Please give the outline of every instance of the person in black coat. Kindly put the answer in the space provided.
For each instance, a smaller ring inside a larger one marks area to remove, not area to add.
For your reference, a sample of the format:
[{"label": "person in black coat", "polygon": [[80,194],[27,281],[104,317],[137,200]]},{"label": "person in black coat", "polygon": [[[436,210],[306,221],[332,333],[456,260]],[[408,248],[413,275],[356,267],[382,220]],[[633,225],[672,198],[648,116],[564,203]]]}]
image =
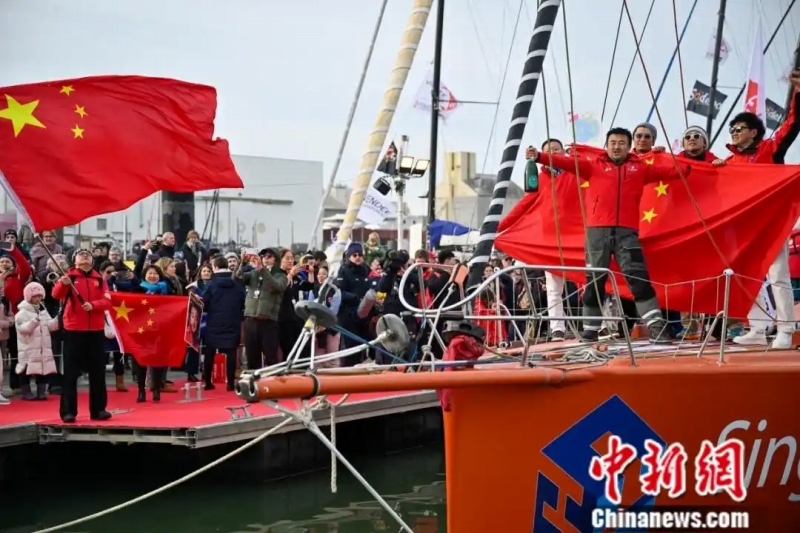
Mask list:
[{"label": "person in black coat", "polygon": [[226,358],[227,390],[234,391],[237,349],[240,342],[246,292],[244,286],[234,281],[225,257],[216,257],[212,263],[213,275],[210,281],[206,283],[203,294],[204,310],[206,314],[206,325],[204,331],[204,358],[203,377],[206,391],[216,388],[211,382],[215,353],[224,354]]},{"label": "person in black coat", "polygon": [[[365,340],[369,334],[369,325],[368,321],[357,316],[358,306],[371,285],[368,266],[364,262],[364,250],[361,243],[351,243],[346,249],[344,260],[337,273],[336,285],[341,295],[341,303],[338,313],[338,325]],[[359,363],[363,356],[363,352],[342,358],[341,366],[353,366]],[[345,349],[360,345],[361,342],[344,335],[342,341]]]}]

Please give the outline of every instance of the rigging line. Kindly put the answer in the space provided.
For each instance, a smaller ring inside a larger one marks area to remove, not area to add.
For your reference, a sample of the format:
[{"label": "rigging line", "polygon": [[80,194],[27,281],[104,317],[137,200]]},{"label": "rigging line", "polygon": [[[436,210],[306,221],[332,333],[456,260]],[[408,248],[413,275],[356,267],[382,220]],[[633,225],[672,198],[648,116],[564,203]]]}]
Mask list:
[{"label": "rigging line", "polygon": [[[677,9],[675,0],[672,1],[673,22],[676,40],[676,46],[679,68],[681,93],[682,97],[686,95],[685,86],[684,70],[683,69],[681,49],[681,43],[685,30],[689,23],[693,14],[694,8],[697,4],[697,0],[694,3],[691,11],[688,17],[683,31],[679,34],[678,30]],[[685,122],[685,128],[689,128],[688,119],[688,112],[685,105],[682,105]]]},{"label": "rigging line", "polygon": [[[628,85],[632,74],[636,59],[636,55],[634,52],[629,68],[615,111],[610,124],[613,126],[621,106]],[[642,32],[638,40],[638,42],[634,36],[634,42],[638,50],[645,33],[655,4],[655,0],[652,0],[649,9],[646,19],[642,28]],[[623,9],[627,10],[627,5],[626,0],[623,0]]]},{"label": "rigging line", "polygon": [[481,173],[485,173],[488,157],[496,126],[500,108],[500,102],[502,99],[503,92],[506,81],[519,24],[521,17],[522,9],[526,0],[520,0],[519,8],[517,13],[516,20],[512,34],[506,61],[503,72],[502,79],[497,99],[498,104],[495,108],[491,128],[484,155],[484,159],[482,167]]},{"label": "rigging line", "polygon": [[[476,40],[478,45],[490,78],[493,77],[494,72],[490,67],[490,63],[481,37],[472,6],[472,0],[468,0],[466,3],[472,25],[476,36]],[[461,103],[465,103],[462,100]]]},{"label": "rigging line", "polygon": [[[556,85],[557,93],[562,119],[564,123],[564,127],[566,130],[568,126],[567,117],[567,113],[563,97],[562,96],[563,92],[560,80],[559,69],[555,66],[559,64],[558,57],[555,49],[549,51],[552,57],[552,63]],[[525,7],[526,17],[531,28],[531,30],[534,26],[526,0]]]},{"label": "rigging line", "polygon": [[[588,238],[587,219],[579,168],[579,155],[575,145],[577,134],[574,120],[570,122],[573,144],[572,152],[574,156],[576,183],[578,191],[578,196],[584,236]],[[567,71],[570,108],[570,116],[574,116],[574,95],[571,71],[571,60],[569,50],[568,25],[567,23],[566,2],[563,2],[563,23]],[[602,306],[602,301],[600,297],[599,284],[601,278],[604,284],[607,277],[596,276],[591,278],[593,282],[592,284],[595,291],[598,303]],[[587,272],[587,283],[590,276]]]},{"label": "rigging line", "polygon": [[337,156],[335,161],[325,190],[321,200],[309,243],[311,248],[316,247],[317,241],[317,235],[322,222],[324,211],[325,201],[330,195],[332,189],[342,160],[363,88],[368,70],[370,65],[376,43],[382,24],[388,2],[388,0],[383,0],[373,32],[369,47],[364,63],[361,74],[351,106]]},{"label": "rigging line", "polygon": [[600,123],[603,124],[606,109],[609,95],[612,76],[618,45],[623,17],[623,8],[621,4],[618,23],[609,69],[607,80],[601,115],[600,119]]},{"label": "rigging line", "polygon": [[[720,124],[709,145],[709,146],[713,146],[716,141],[723,130],[738,102],[741,98],[747,86],[745,83],[741,87],[739,92],[729,108],[728,112],[723,120]],[[795,3],[797,0],[791,0],[791,2],[784,13],[777,26],[766,45],[762,54],[766,54]]]},{"label": "rigging line", "polygon": [[[712,234],[707,222],[702,213],[699,205],[691,190],[685,174],[680,164],[677,159],[673,149],[671,143],[667,143],[667,148],[672,158],[672,162],[676,169],[690,201],[703,227],[704,231],[726,268],[731,269],[730,265],[722,250]],[[639,59],[644,73],[646,83],[652,99],[655,104],[655,95],[653,88],[640,47],[637,43],[636,50],[636,55]],[[627,0],[622,0],[634,39],[636,41],[636,32],[632,17],[628,8]],[[662,131],[668,136],[665,124],[657,104],[656,103],[655,110]],[[744,284],[739,276],[736,276],[740,289],[745,290]],[[766,312],[756,300],[755,305],[759,307],[762,311]]]}]

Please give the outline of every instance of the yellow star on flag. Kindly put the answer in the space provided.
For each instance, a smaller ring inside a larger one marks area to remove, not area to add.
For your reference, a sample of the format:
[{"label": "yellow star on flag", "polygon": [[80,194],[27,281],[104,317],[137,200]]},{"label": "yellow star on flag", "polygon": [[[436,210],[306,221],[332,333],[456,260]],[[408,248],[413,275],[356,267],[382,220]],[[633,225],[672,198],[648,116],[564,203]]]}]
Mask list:
[{"label": "yellow star on flag", "polygon": [[153,313],[154,315],[156,311],[155,308],[151,308],[153,307],[149,308],[148,313],[152,315]]},{"label": "yellow star on flag", "polygon": [[154,322],[151,320],[147,320],[147,326],[153,326]]},{"label": "yellow star on flag", "polygon": [[68,85],[66,86],[62,86],[61,90],[60,91],[61,94],[66,94],[68,97],[72,92],[76,91],[72,85]]},{"label": "yellow star on flag", "polygon": [[145,330],[144,329],[143,327],[139,327],[137,331],[137,333],[142,334],[143,334]]},{"label": "yellow star on flag", "polygon": [[654,187],[654,188],[657,193],[657,197],[668,194],[667,193],[667,189],[669,186],[669,184],[666,184],[660,181],[658,186]]},{"label": "yellow star on flag", "polygon": [[133,308],[127,308],[125,301],[122,301],[120,305],[113,308],[116,313],[116,318],[118,319],[122,318],[129,322],[128,314],[134,310]]},{"label": "yellow star on flag", "polygon": [[73,132],[74,136],[75,139],[79,138],[83,138],[83,133],[85,130],[81,128],[76,124],[74,128],[70,130]]},{"label": "yellow star on flag", "polygon": [[82,118],[83,118],[89,114],[85,111],[85,107],[76,105],[75,108],[75,113],[76,113]]},{"label": "yellow star on flag", "polygon": [[25,125],[29,125],[41,128],[46,128],[33,114],[40,101],[36,100],[25,104],[21,104],[10,95],[5,95],[8,108],[0,110],[0,118],[4,118],[11,121],[13,128],[15,137],[17,137]]},{"label": "yellow star on flag", "polygon": [[141,302],[142,305],[146,305],[148,304],[148,300],[147,299],[143,299]]},{"label": "yellow star on flag", "polygon": [[653,165],[655,160],[652,157],[647,159],[643,162],[648,165]]},{"label": "yellow star on flag", "polygon": [[581,184],[581,188],[588,188],[589,186],[589,181],[587,180],[583,180],[583,182]]},{"label": "yellow star on flag", "polygon": [[645,221],[649,223],[657,216],[657,212],[656,214],[654,208],[647,211],[644,211],[642,221]]}]

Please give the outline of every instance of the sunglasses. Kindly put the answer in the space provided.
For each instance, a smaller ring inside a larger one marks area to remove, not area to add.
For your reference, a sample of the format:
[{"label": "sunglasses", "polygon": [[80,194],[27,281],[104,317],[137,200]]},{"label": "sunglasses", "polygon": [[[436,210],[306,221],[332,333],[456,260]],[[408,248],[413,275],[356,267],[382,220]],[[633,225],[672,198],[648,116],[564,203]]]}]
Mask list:
[{"label": "sunglasses", "polygon": [[104,272],[105,275],[109,275],[109,276],[114,274],[116,272],[113,270],[109,270]]},{"label": "sunglasses", "polygon": [[684,136],[684,140],[688,141],[689,140],[697,140],[701,138],[701,135],[697,133],[693,133],[695,134],[688,134]]},{"label": "sunglasses", "polygon": [[729,134],[738,133],[747,129],[749,129],[745,127],[740,125],[739,125],[729,128]]},{"label": "sunglasses", "polygon": [[351,254],[351,257],[363,257],[364,254],[360,253],[355,253]]},{"label": "sunglasses", "polygon": [[651,139],[652,137],[652,135],[648,133],[637,133],[634,137],[637,139]]}]

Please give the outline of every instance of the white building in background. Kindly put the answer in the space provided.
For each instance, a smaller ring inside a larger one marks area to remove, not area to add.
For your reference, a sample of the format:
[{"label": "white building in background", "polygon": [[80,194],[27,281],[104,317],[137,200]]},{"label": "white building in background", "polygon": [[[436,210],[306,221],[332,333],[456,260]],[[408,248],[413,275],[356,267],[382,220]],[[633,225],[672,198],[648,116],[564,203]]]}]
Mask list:
[{"label": "white building in background", "polygon": [[[212,210],[213,190],[195,193],[195,228],[215,242],[228,242],[247,243],[255,247],[276,246],[288,246],[294,243],[307,243],[312,231],[323,192],[323,162],[234,155],[232,159],[244,185],[244,189],[220,189],[217,210]],[[124,244],[152,237],[162,232],[161,194],[157,193],[122,211],[96,216],[64,229],[64,241],[87,245],[92,241],[113,240]],[[13,202],[0,190],[0,206],[6,214],[15,212]],[[17,227],[25,221],[17,220]]]}]

